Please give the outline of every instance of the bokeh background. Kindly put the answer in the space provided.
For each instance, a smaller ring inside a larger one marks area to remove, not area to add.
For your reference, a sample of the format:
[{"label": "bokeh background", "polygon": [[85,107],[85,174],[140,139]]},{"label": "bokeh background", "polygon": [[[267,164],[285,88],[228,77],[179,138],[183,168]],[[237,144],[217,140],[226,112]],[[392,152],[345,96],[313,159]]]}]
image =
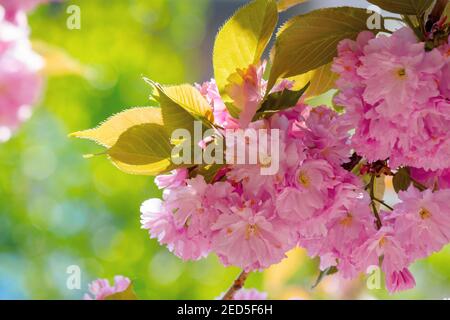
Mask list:
[{"label": "bokeh background", "polygon": [[[87,284],[96,278],[111,278],[118,273],[133,279],[135,291],[143,299],[213,299],[225,291],[239,271],[234,268],[223,268],[214,255],[203,261],[185,263],[172,255],[140,229],[139,206],[146,199],[160,196],[151,179],[123,174],[114,168],[105,158],[83,159],[81,155],[102,150],[90,142],[69,140],[68,133],[95,126],[107,117],[128,107],[149,105],[149,88],[142,80],[143,75],[165,84],[201,82],[211,77],[211,52],[215,34],[220,26],[244,1],[222,0],[80,0],[42,6],[29,16],[34,42],[53,46],[52,76],[48,77],[45,95],[31,118],[9,142],[0,145],[0,299],[80,299],[87,290]],[[412,268],[417,280],[417,288],[406,293],[389,296],[384,289],[367,290],[365,277],[351,282],[343,282],[332,276],[327,278],[315,289],[310,289],[318,276],[317,261],[309,259],[302,250],[292,251],[286,260],[263,273],[251,274],[246,286],[268,291],[271,299],[302,298],[306,299],[381,298],[389,299],[410,298],[440,299],[450,296],[450,247],[416,264]],[[69,290],[66,285],[67,269],[71,264],[81,267],[82,285],[81,290]],[[81,8],[81,30],[69,30],[66,26],[67,8],[72,3]],[[298,7],[283,17],[321,6],[343,5],[345,1],[315,1]],[[353,1],[356,6],[366,6],[365,1]]]}]

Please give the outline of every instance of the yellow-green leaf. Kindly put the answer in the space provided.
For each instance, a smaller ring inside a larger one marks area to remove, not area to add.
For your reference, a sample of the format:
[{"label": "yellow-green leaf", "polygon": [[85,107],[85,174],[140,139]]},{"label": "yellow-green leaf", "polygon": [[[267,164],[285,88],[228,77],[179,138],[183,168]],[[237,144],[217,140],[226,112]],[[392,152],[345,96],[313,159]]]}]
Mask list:
[{"label": "yellow-green leaf", "polygon": [[304,15],[300,15],[288,21],[281,29],[278,35],[276,43],[273,63],[268,85],[269,91],[279,78],[287,78],[303,74],[332,62],[337,53],[337,46],[340,41],[344,39],[356,39],[359,33],[367,29],[367,20],[369,16],[365,9],[346,7],[340,7],[338,8],[328,8],[316,10]]},{"label": "yellow-green leaf", "polygon": [[156,124],[151,124],[147,123],[132,127],[122,134],[115,145],[108,150],[108,154],[116,165],[122,170],[128,173],[138,173],[144,175],[157,175],[161,173],[169,171],[175,168],[171,161],[171,157],[172,147],[169,134],[165,131],[163,126]]},{"label": "yellow-green leaf", "polygon": [[214,119],[211,106],[209,104],[197,89],[191,85],[187,84],[180,85],[174,86],[163,86],[156,83],[152,83],[155,87],[160,95],[162,94],[179,106],[188,112],[190,115],[199,120],[206,120],[210,122],[214,122]]},{"label": "yellow-green leaf", "polygon": [[301,75],[289,78],[289,80],[294,80],[294,86],[293,90],[297,90],[304,87],[307,83],[311,83],[309,87],[305,94],[306,98],[312,98],[324,94],[330,90],[335,88],[335,83],[338,78],[337,74],[331,71],[331,63],[330,63]]},{"label": "yellow-green leaf", "polygon": [[239,69],[246,69],[249,65],[258,63],[275,29],[278,19],[277,3],[273,0],[255,0],[237,11],[218,33],[214,46],[213,61],[215,77],[219,90],[223,94],[229,77]]},{"label": "yellow-green leaf", "polygon": [[138,300],[136,294],[133,289],[133,286],[130,284],[128,288],[125,291],[116,293],[107,297],[106,296],[106,300]]},{"label": "yellow-green leaf", "polygon": [[291,8],[292,7],[297,5],[309,1],[307,0],[279,0],[277,4],[278,8],[278,11],[281,12],[285,11]]},{"label": "yellow-green leaf", "polygon": [[70,137],[86,139],[91,140],[103,146],[108,148],[114,145],[117,141],[122,133],[134,126],[146,123],[150,123],[162,125],[163,121],[162,113],[160,108],[148,107],[138,107],[136,108],[128,109],[111,117],[96,128],[77,132],[71,134]]},{"label": "yellow-green leaf", "polygon": [[425,12],[432,4],[434,0],[367,0],[369,2],[376,5],[385,10],[395,13],[406,15],[419,15]]}]

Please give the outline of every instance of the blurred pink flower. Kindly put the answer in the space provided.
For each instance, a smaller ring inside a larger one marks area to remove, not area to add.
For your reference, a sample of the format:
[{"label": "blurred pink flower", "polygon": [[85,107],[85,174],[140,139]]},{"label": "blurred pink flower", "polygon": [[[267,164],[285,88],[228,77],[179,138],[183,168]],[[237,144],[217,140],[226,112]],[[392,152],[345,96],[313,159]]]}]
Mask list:
[{"label": "blurred pink flower", "polygon": [[261,292],[255,289],[240,289],[239,291],[234,294],[233,300],[267,300],[267,293],[265,292]]},{"label": "blurred pink flower", "polygon": [[107,279],[98,279],[89,284],[89,293],[85,294],[84,300],[104,300],[110,296],[127,290],[131,283],[130,279],[119,275],[114,277],[114,283],[112,287]]}]

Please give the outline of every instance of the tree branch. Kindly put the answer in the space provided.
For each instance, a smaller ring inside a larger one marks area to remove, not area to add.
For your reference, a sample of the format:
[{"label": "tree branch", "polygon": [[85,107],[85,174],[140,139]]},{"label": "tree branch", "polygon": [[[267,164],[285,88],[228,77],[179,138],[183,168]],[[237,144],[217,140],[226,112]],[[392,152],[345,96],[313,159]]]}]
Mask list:
[{"label": "tree branch", "polygon": [[376,224],[378,229],[381,229],[382,225],[381,219],[379,215],[378,211],[376,207],[375,201],[375,183],[376,177],[373,173],[369,184],[370,186],[370,191],[371,203],[373,212],[376,219]]},{"label": "tree branch", "polygon": [[379,199],[375,197],[374,196],[373,200],[379,203],[387,208],[392,211],[394,211],[393,207],[392,207],[386,203],[382,200]]},{"label": "tree branch", "polygon": [[241,289],[242,289],[249,274],[248,272],[242,271],[240,275],[236,279],[232,285],[224,295],[222,299],[223,300],[232,300],[234,297],[235,293]]}]

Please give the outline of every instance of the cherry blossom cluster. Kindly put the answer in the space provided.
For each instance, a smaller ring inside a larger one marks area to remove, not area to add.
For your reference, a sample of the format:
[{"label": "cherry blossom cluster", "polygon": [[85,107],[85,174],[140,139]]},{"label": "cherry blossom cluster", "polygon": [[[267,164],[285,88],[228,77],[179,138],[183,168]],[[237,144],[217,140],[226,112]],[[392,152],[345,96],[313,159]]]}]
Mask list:
[{"label": "cherry blossom cluster", "polygon": [[0,87],[2,88],[0,92],[0,142],[8,140],[19,124],[30,116],[32,107],[37,101],[40,95],[42,88],[42,78],[39,72],[43,66],[43,61],[41,57],[32,50],[31,43],[28,36],[30,32],[27,21],[26,13],[31,10],[37,5],[49,1],[43,0],[0,0]]},{"label": "cherry blossom cluster", "polygon": [[362,32],[356,41],[344,40],[338,46],[338,57],[334,60],[333,70],[341,76],[336,84],[341,93],[335,98],[335,103],[345,107],[345,116],[349,123],[356,131],[352,139],[352,146],[358,154],[370,161],[375,161],[389,158],[391,167],[407,166],[418,167],[428,170],[438,170],[450,167],[450,133],[448,129],[450,124],[449,102],[450,96],[450,47],[448,42],[439,47],[426,51],[424,42],[419,42],[413,31],[406,27],[397,31],[391,36],[380,35],[376,39],[372,32]]},{"label": "cherry blossom cluster", "polygon": [[[225,266],[236,265],[247,271],[262,270],[282,260],[288,251],[299,245],[308,249],[312,256],[321,256],[323,268],[339,264],[345,274],[355,275],[362,268],[353,263],[351,256],[359,245],[376,232],[375,219],[369,208],[370,200],[360,179],[340,166],[348,160],[350,153],[348,127],[341,116],[325,106],[313,108],[300,102],[293,108],[276,114],[268,119],[250,122],[248,128],[267,128],[280,130],[280,168],[277,174],[265,176],[260,174],[260,165],[228,165],[218,172],[213,183],[208,184],[202,175],[191,177],[188,169],[177,169],[169,175],[158,176],[154,181],[163,190],[163,199],[150,199],[141,206],[143,228],[148,229],[151,237],[156,239],[183,260],[197,260],[205,257],[212,252],[216,253]],[[213,81],[202,86],[215,114],[222,112],[215,118],[224,119],[219,125],[235,127],[237,122],[228,114]],[[265,81],[256,81],[258,77],[248,81],[263,88]]]},{"label": "cherry blossom cluster", "polygon": [[[298,246],[305,248],[312,257],[319,257],[321,270],[336,269],[341,277],[352,279],[372,266],[380,266],[386,276],[386,287],[391,292],[412,288],[416,283],[408,268],[416,259],[426,257],[450,242],[450,178],[449,47],[447,43],[428,51],[410,28],[404,28],[389,36],[375,36],[370,32],[362,32],[356,41],[344,40],[340,44],[332,70],[340,75],[337,85],[339,92],[335,99],[336,104],[345,107],[345,113],[341,115],[326,106],[310,107],[301,100],[293,107],[258,121],[255,115],[266,91],[266,83],[262,78],[265,64],[251,66],[242,72],[243,81],[230,84],[227,92],[241,112],[238,120],[229,114],[213,80],[197,87],[210,104],[218,129],[278,129],[280,133],[280,166],[276,175],[260,175],[260,168],[272,160],[270,154],[259,155],[260,163],[251,165],[224,165],[209,184],[202,175],[193,175],[190,169],[178,169],[169,174],[156,177],[155,182],[163,192],[163,199],[149,199],[141,207],[141,223],[150,235],[183,260],[198,260],[214,252],[225,266],[233,265],[248,271],[262,270],[281,261],[288,251]],[[405,191],[399,193],[400,202],[392,208],[386,205],[381,208],[363,178],[367,174],[344,169],[354,151],[368,165],[380,161],[385,162],[390,174],[401,167],[408,167],[414,183]],[[272,92],[290,89],[294,83],[284,80]]]},{"label": "cherry blossom cluster", "polygon": [[356,131],[351,139],[351,147],[368,161],[387,160],[390,168],[395,171],[401,167],[407,167],[414,183],[405,191],[399,193],[400,203],[396,204],[390,212],[381,211],[382,227],[359,250],[356,261],[367,261],[374,265],[382,257],[383,269],[386,273],[388,290],[393,291],[414,287],[415,282],[407,267],[417,259],[424,258],[441,249],[450,242],[450,206],[448,202],[450,195],[450,100],[450,48],[448,41],[430,50],[417,37],[411,29],[405,27],[388,36],[383,35],[376,37],[370,32],[362,32],[356,41],[344,40],[338,45],[338,57],[334,60],[333,70],[341,76],[336,85],[340,91],[334,103],[345,107],[344,121]]}]

